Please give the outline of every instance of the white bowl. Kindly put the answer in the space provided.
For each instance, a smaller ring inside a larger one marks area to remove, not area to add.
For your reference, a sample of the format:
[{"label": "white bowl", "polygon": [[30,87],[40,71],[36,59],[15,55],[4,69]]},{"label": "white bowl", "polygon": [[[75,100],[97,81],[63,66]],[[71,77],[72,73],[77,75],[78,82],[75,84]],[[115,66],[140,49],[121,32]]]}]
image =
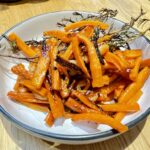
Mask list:
[{"label": "white bowl", "polygon": [[[0,110],[4,116],[14,123],[18,127],[31,134],[46,140],[62,143],[69,144],[83,144],[92,143],[105,140],[119,135],[119,133],[115,132],[110,128],[108,126],[102,125],[98,127],[95,123],[87,123],[83,122],[73,123],[70,119],[64,120],[63,118],[56,120],[54,125],[51,128],[45,125],[44,120],[46,114],[44,113],[32,110],[29,108],[14,102],[10,100],[7,96],[7,92],[13,89],[13,86],[15,82],[16,77],[10,71],[11,66],[19,60],[0,58],[0,72],[1,76],[0,81],[1,86],[0,91]],[[35,38],[39,38],[42,36],[42,32],[52,29],[58,29],[56,23],[59,22],[62,18],[67,17],[67,18],[72,17],[73,19],[72,11],[63,11],[59,12],[56,12],[44,14],[37,16],[31,18],[20,23],[8,30],[5,34],[8,35],[12,32],[14,32],[18,35],[24,40],[30,40]],[[148,115],[150,111],[150,99],[149,101],[150,95],[149,96],[150,88],[150,78],[149,78],[142,89],[143,90],[143,94],[138,103],[139,103],[141,108],[139,112],[127,116],[123,119],[122,123],[126,124],[130,128],[134,126]],[[150,41],[144,37],[141,37],[136,40],[130,44],[131,48],[141,48],[143,51],[143,58],[150,58]],[[121,27],[124,23],[120,21],[115,19],[111,19],[110,21],[114,21],[115,25],[115,29]],[[8,47],[8,44],[5,39],[1,37],[0,42],[2,44],[6,43]],[[9,53],[9,51],[0,51],[0,53]],[[80,12],[85,15],[90,14],[87,12]]]}]

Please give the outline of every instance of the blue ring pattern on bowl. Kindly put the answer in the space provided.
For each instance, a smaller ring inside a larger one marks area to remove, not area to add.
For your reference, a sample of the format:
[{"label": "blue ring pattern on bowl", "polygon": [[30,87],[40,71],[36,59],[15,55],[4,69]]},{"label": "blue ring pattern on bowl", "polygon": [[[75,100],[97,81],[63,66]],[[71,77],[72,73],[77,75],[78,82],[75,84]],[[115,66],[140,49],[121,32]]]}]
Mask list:
[{"label": "blue ring pattern on bowl", "polygon": [[[36,135],[39,136],[44,139],[50,138],[62,140],[72,141],[77,141],[82,140],[82,141],[98,139],[103,138],[108,138],[110,137],[119,135],[120,133],[114,131],[113,129],[108,131],[93,134],[85,135],[67,135],[52,133],[44,131],[34,128],[31,127],[17,120],[6,111],[4,109],[1,105],[0,107],[0,111],[4,116],[18,127],[27,132],[30,134]],[[129,128],[130,129],[136,125],[150,114],[150,108],[148,108],[143,114],[134,120],[126,124]],[[33,19],[33,18],[44,15],[54,13],[61,12],[59,11],[54,11],[56,12],[52,12],[46,13],[32,17],[21,22],[17,24],[5,32],[4,34],[6,34],[13,29],[19,25]],[[146,41],[150,44],[150,40],[147,37],[143,36]],[[69,11],[68,10],[64,12],[72,12],[77,11],[79,10]],[[117,19],[114,19],[120,22],[124,23],[124,22]],[[0,40],[0,42],[3,38],[1,35]],[[139,31],[134,28],[133,29],[137,32]],[[86,13],[91,13],[89,12],[84,12]],[[85,11],[81,11],[83,12]]]}]

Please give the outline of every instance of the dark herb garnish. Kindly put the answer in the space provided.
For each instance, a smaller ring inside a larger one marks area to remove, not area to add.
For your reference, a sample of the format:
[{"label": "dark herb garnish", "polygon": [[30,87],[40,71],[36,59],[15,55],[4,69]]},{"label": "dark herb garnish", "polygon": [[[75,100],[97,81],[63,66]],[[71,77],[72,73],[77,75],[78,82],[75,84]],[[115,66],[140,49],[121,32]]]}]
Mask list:
[{"label": "dark herb garnish", "polygon": [[94,46],[96,50],[97,55],[100,61],[100,63],[104,65],[104,62],[103,57],[100,53],[97,41],[99,37],[100,33],[100,30],[97,28],[95,28],[94,31],[94,37],[93,35],[92,40],[94,44]]},{"label": "dark herb garnish", "polygon": [[56,62],[65,67],[69,70],[75,73],[76,74],[80,75],[82,77],[86,77],[82,70],[80,69],[82,68],[80,68],[76,65],[66,60],[65,60],[59,56],[56,57]]},{"label": "dark herb garnish", "polygon": [[0,57],[5,57],[10,58],[23,60],[31,62],[35,62],[36,63],[35,59],[39,57],[28,57],[30,58],[24,57],[19,57],[8,55],[4,55],[0,54]]}]

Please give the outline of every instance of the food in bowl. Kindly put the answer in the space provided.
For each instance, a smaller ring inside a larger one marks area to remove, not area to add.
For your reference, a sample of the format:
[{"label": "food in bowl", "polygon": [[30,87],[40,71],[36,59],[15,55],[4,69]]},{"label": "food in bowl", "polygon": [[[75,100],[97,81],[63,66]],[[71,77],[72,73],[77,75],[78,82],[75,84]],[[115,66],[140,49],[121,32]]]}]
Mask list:
[{"label": "food in bowl", "polygon": [[[138,100],[142,94],[141,89],[149,75],[149,59],[142,60],[142,50],[136,49],[129,50],[127,42],[123,46],[114,45],[117,40],[121,41],[120,37],[116,36],[123,31],[118,31],[114,33],[107,33],[109,26],[106,22],[102,22],[95,18],[88,18],[65,25],[64,31],[58,30],[43,31],[44,40],[40,41],[23,41],[14,33],[10,34],[7,38],[12,45],[25,55],[24,59],[29,60],[29,69],[26,69],[23,64],[18,64],[12,67],[12,72],[19,76],[13,90],[7,93],[11,99],[16,101],[33,109],[39,110],[48,113],[45,120],[49,126],[53,125],[54,120],[61,117],[71,118],[73,121],[83,120],[106,124],[120,132],[125,132],[128,128],[120,122],[127,113],[131,112],[135,112],[139,110]],[[119,49],[124,48],[123,51]]]}]

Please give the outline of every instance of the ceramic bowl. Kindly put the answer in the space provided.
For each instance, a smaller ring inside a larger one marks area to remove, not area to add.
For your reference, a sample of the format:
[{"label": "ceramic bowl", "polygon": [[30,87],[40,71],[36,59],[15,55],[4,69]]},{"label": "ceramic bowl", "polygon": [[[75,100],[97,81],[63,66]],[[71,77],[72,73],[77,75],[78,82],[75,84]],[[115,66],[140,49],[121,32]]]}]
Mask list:
[{"label": "ceramic bowl", "polygon": [[[97,142],[107,140],[120,134],[114,131],[109,127],[105,125],[99,125],[99,126],[94,123],[84,122],[79,122],[75,123],[68,119],[66,120],[62,118],[55,121],[55,124],[51,127],[45,126],[44,119],[47,114],[40,112],[32,110],[31,109],[20,104],[10,100],[7,96],[7,92],[13,89],[16,78],[10,71],[11,66],[18,62],[18,60],[2,58],[0,58],[0,75],[1,73],[0,82],[0,112],[8,119],[17,126],[28,133],[49,141],[68,144],[85,144]],[[8,35],[12,32],[14,32],[18,35],[24,40],[39,39],[42,37],[42,32],[47,30],[54,29],[59,29],[56,24],[63,18],[65,17],[69,18],[73,18],[72,11],[62,11],[60,12],[48,13],[33,17],[22,22],[9,29],[5,34]],[[128,115],[123,119],[122,123],[128,125],[129,129],[136,125],[140,121],[146,117],[150,112],[150,78],[146,82],[143,88],[142,87],[143,94],[139,101],[140,108],[141,108],[139,112],[132,114]],[[150,58],[150,42],[147,38],[142,36],[134,41],[135,42],[130,43],[130,47],[134,49],[135,48],[139,48],[143,50],[143,58]],[[115,19],[111,19],[107,22],[114,22],[114,28],[119,28],[125,23]],[[9,47],[5,39],[1,37],[0,42],[1,45],[5,45]],[[1,46],[0,50],[0,54],[8,54],[11,53],[7,50],[3,50]],[[89,12],[81,12],[86,16]],[[133,31],[138,32],[134,30],[134,28]]]}]

